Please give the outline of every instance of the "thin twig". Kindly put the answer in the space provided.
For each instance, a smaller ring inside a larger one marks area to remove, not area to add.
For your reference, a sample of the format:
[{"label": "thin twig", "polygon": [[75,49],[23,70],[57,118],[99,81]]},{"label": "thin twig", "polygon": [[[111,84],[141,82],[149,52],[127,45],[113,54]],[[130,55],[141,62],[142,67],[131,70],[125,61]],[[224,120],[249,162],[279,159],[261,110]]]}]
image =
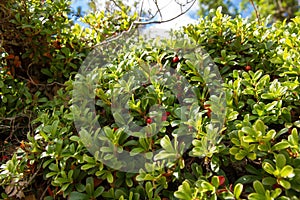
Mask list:
[{"label": "thin twig", "polygon": [[122,10],[122,8],[115,0],[111,0],[111,3],[112,1],[115,5],[116,6],[121,10]]},{"label": "thin twig", "polygon": [[258,21],[258,24],[261,25],[260,21],[260,17],[259,12],[258,12],[256,7],[253,1],[254,0],[250,0],[250,2],[252,5],[255,11],[256,17]]},{"label": "thin twig", "polygon": [[140,25],[155,24],[159,24],[169,22],[185,14],[192,8],[196,1],[197,0],[194,0],[191,5],[192,6],[190,6],[183,12],[182,12],[176,16],[172,18],[165,20],[154,21],[142,22],[138,21],[132,22],[136,25]]},{"label": "thin twig", "polygon": [[[15,125],[15,119],[13,119],[13,121],[12,119],[10,123],[11,129],[10,134],[8,138],[9,139],[11,139],[13,135],[15,128],[14,130],[15,126],[14,123]],[[7,141],[7,138],[6,139]]]},{"label": "thin twig", "polygon": [[113,36],[108,38],[102,42],[93,46],[92,48],[94,48],[100,46],[104,44],[106,44],[115,40],[116,40],[126,33],[129,33],[135,25],[133,22],[127,31],[123,31],[123,32],[116,36]]},{"label": "thin twig", "polygon": [[141,16],[143,11],[143,9],[142,9],[144,4],[144,0],[143,0],[141,4],[141,7],[139,12],[139,16]]},{"label": "thin twig", "polygon": [[37,175],[39,172],[42,166],[42,164],[40,164],[38,168],[34,174],[33,173],[33,177],[32,175],[24,186],[22,186],[21,191],[23,190],[31,184],[31,183]]},{"label": "thin twig", "polygon": [[44,199],[44,195],[45,196],[49,186],[50,186],[50,182],[49,184],[50,181],[48,180],[46,189],[45,189],[40,197],[40,200],[43,200]]},{"label": "thin twig", "polygon": [[[156,11],[153,15],[150,11],[149,9],[148,12],[151,16],[151,17],[146,19],[145,21],[149,21],[155,18],[159,12],[167,7],[172,1],[173,0],[170,0],[166,5],[161,7],[160,9],[156,10]],[[141,9],[142,11],[142,6]]]},{"label": "thin twig", "polygon": [[[1,10],[3,14],[3,18],[0,20],[0,24],[5,22],[5,21],[11,17],[11,13],[9,9],[7,8],[2,4],[0,4],[0,10]],[[4,15],[8,14],[7,13],[9,14],[5,17]]]},{"label": "thin twig", "polygon": [[31,67],[34,63],[30,63],[27,68],[27,75],[30,80],[29,80],[25,78],[22,78],[26,80],[27,80],[33,84],[33,85],[38,86],[48,86],[59,85],[64,87],[67,85],[57,82],[54,81],[54,82],[47,84],[49,83],[43,84],[39,83],[35,83],[35,82],[32,78],[29,71]]},{"label": "thin twig", "polygon": [[162,14],[157,2],[157,0],[153,0],[154,3],[160,16],[161,21],[163,18],[162,19]]},{"label": "thin twig", "polygon": [[117,36],[113,36],[108,38],[102,42],[93,46],[93,48],[103,45],[118,39],[124,35],[125,33],[129,33],[133,28],[139,25],[157,24],[159,24],[169,22],[185,14],[192,8],[196,1],[197,0],[194,0],[189,3],[193,3],[183,12],[182,12],[176,16],[172,18],[166,20],[154,21],[149,21],[143,22],[139,21],[135,21],[132,23],[127,31],[124,31]]}]

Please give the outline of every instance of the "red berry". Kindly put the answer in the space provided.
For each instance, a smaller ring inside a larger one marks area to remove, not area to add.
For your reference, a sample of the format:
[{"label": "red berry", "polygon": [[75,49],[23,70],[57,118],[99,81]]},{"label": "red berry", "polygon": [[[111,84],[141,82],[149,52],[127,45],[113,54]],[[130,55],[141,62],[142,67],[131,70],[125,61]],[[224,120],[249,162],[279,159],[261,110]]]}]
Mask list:
[{"label": "red berry", "polygon": [[223,176],[218,176],[219,181],[219,185],[222,185],[220,186],[224,185],[225,181],[225,177]]},{"label": "red berry", "polygon": [[247,65],[245,68],[246,71],[250,71],[252,69],[251,66]]},{"label": "red berry", "polygon": [[166,121],[167,119],[167,115],[163,115],[162,117],[162,121]]},{"label": "red berry", "polygon": [[114,126],[113,130],[116,131],[119,129],[115,127]]},{"label": "red berry", "polygon": [[152,123],[152,120],[149,116],[146,120],[147,125],[148,124]]},{"label": "red berry", "polygon": [[177,55],[173,58],[172,62],[174,63],[178,63],[179,61],[179,57]]},{"label": "red berry", "polygon": [[167,111],[166,114],[166,116],[169,116],[171,113]]},{"label": "red berry", "polygon": [[211,111],[210,106],[209,104],[205,104],[204,107],[205,110],[207,110],[207,115],[210,119],[211,115],[212,109]]}]

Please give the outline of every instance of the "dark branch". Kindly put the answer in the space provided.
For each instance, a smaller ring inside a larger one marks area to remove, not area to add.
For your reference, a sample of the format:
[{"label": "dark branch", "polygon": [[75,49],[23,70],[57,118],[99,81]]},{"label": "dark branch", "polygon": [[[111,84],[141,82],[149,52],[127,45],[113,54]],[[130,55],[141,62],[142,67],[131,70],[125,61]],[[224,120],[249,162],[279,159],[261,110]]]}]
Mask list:
[{"label": "dark branch", "polygon": [[152,21],[148,21],[144,22],[138,21],[133,22],[133,24],[138,25],[156,24],[159,24],[168,22],[172,21],[177,18],[185,14],[192,8],[196,1],[197,0],[193,0],[192,3],[187,9],[176,16],[172,18],[166,20]]}]

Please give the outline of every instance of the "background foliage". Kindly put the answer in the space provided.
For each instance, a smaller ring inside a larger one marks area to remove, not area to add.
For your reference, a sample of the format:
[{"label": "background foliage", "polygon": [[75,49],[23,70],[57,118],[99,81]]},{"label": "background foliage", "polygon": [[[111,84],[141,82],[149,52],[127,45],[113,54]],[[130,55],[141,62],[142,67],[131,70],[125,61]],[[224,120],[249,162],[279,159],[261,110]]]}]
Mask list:
[{"label": "background foliage", "polygon": [[229,0],[225,1],[219,0],[220,1],[215,1],[199,0],[200,9],[199,11],[200,15],[207,15],[210,9],[216,9],[220,6],[222,6],[225,13],[232,16],[236,16],[239,14],[248,15],[250,8],[253,12],[252,13],[252,19],[258,17],[262,18],[271,17],[273,23],[274,22],[280,20],[280,21],[285,20],[289,21],[296,16],[299,15],[299,1],[295,0],[276,0],[272,1],[268,0],[242,0],[238,5],[238,1]]}]

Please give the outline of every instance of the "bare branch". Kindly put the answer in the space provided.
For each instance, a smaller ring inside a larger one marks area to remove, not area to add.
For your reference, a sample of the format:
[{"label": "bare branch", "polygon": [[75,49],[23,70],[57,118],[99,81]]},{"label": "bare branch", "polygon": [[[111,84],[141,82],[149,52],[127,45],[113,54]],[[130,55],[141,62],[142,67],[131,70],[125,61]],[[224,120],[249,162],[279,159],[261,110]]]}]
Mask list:
[{"label": "bare branch", "polygon": [[[188,7],[188,8],[177,15],[169,19],[165,20],[162,19],[162,16],[161,11],[164,7],[163,8],[159,8],[157,4],[157,0],[153,0],[156,4],[157,9],[158,9],[155,14],[150,18],[152,19],[158,14],[156,13],[160,13],[161,19],[162,20],[156,21],[149,21],[151,20],[145,21],[139,21],[142,19],[140,18],[132,23],[127,31],[123,31],[123,32],[116,36],[113,36],[108,38],[102,42],[93,46],[92,48],[94,48],[108,43],[118,39],[122,37],[124,34],[128,33],[135,27],[139,26],[139,25],[158,24],[169,22],[187,13],[194,5],[197,0],[190,0],[192,1],[187,0],[186,3],[187,4],[181,4],[177,2],[176,3],[181,6],[181,8],[190,3],[192,4]],[[142,6],[144,2],[143,0],[142,4]],[[142,12],[142,7],[141,10]]]},{"label": "bare branch", "polygon": [[122,9],[122,7],[114,0],[109,0],[115,4],[115,6],[117,6],[121,11]]},{"label": "bare branch", "polygon": [[102,42],[93,46],[92,48],[94,48],[100,46],[104,44],[106,44],[113,41],[118,39],[120,38],[126,33],[130,32],[136,24],[134,23],[133,22],[127,31],[124,31],[118,35],[117,36],[113,36],[108,38]]},{"label": "bare branch", "polygon": [[260,17],[259,12],[258,12],[256,7],[253,1],[254,0],[250,0],[251,3],[255,11],[256,17],[258,21],[258,24],[262,24],[260,22]]},{"label": "bare branch", "polygon": [[[171,2],[174,1],[174,0],[170,0],[168,3],[163,6],[159,8],[158,5],[156,5],[157,8],[154,14],[153,15],[149,9],[148,11],[149,15],[150,15],[152,16],[144,20],[144,23],[149,22],[149,24],[153,23],[150,21],[155,18],[158,15],[156,14],[160,14],[160,19],[161,17],[160,22],[161,20],[163,24],[163,19],[162,19],[163,17],[161,11],[167,7],[168,7]],[[175,1],[180,7],[181,13],[184,11],[182,11],[183,9],[182,8],[188,4],[192,3],[192,1],[194,5],[195,1],[195,0],[188,1],[187,0],[185,4],[182,4],[178,2],[176,0]],[[153,0],[156,1],[157,4],[157,1],[158,0]],[[188,10],[190,9],[189,7]],[[183,13],[184,14],[187,12]],[[173,17],[176,18],[178,17]],[[142,7],[141,8],[142,10]]]},{"label": "bare branch", "polygon": [[162,19],[162,14],[157,2],[157,0],[153,0],[154,3],[160,16],[161,21]]},{"label": "bare branch", "polygon": [[141,4],[140,13],[139,11],[139,16],[141,16],[143,11],[143,9],[142,9],[144,4],[144,0],[143,0]]},{"label": "bare branch", "polygon": [[196,1],[197,0],[193,0],[191,4],[187,9],[176,16],[172,18],[165,20],[153,21],[149,21],[145,22],[137,21],[133,22],[133,24],[138,25],[156,24],[159,24],[169,22],[185,14],[192,8]]}]

